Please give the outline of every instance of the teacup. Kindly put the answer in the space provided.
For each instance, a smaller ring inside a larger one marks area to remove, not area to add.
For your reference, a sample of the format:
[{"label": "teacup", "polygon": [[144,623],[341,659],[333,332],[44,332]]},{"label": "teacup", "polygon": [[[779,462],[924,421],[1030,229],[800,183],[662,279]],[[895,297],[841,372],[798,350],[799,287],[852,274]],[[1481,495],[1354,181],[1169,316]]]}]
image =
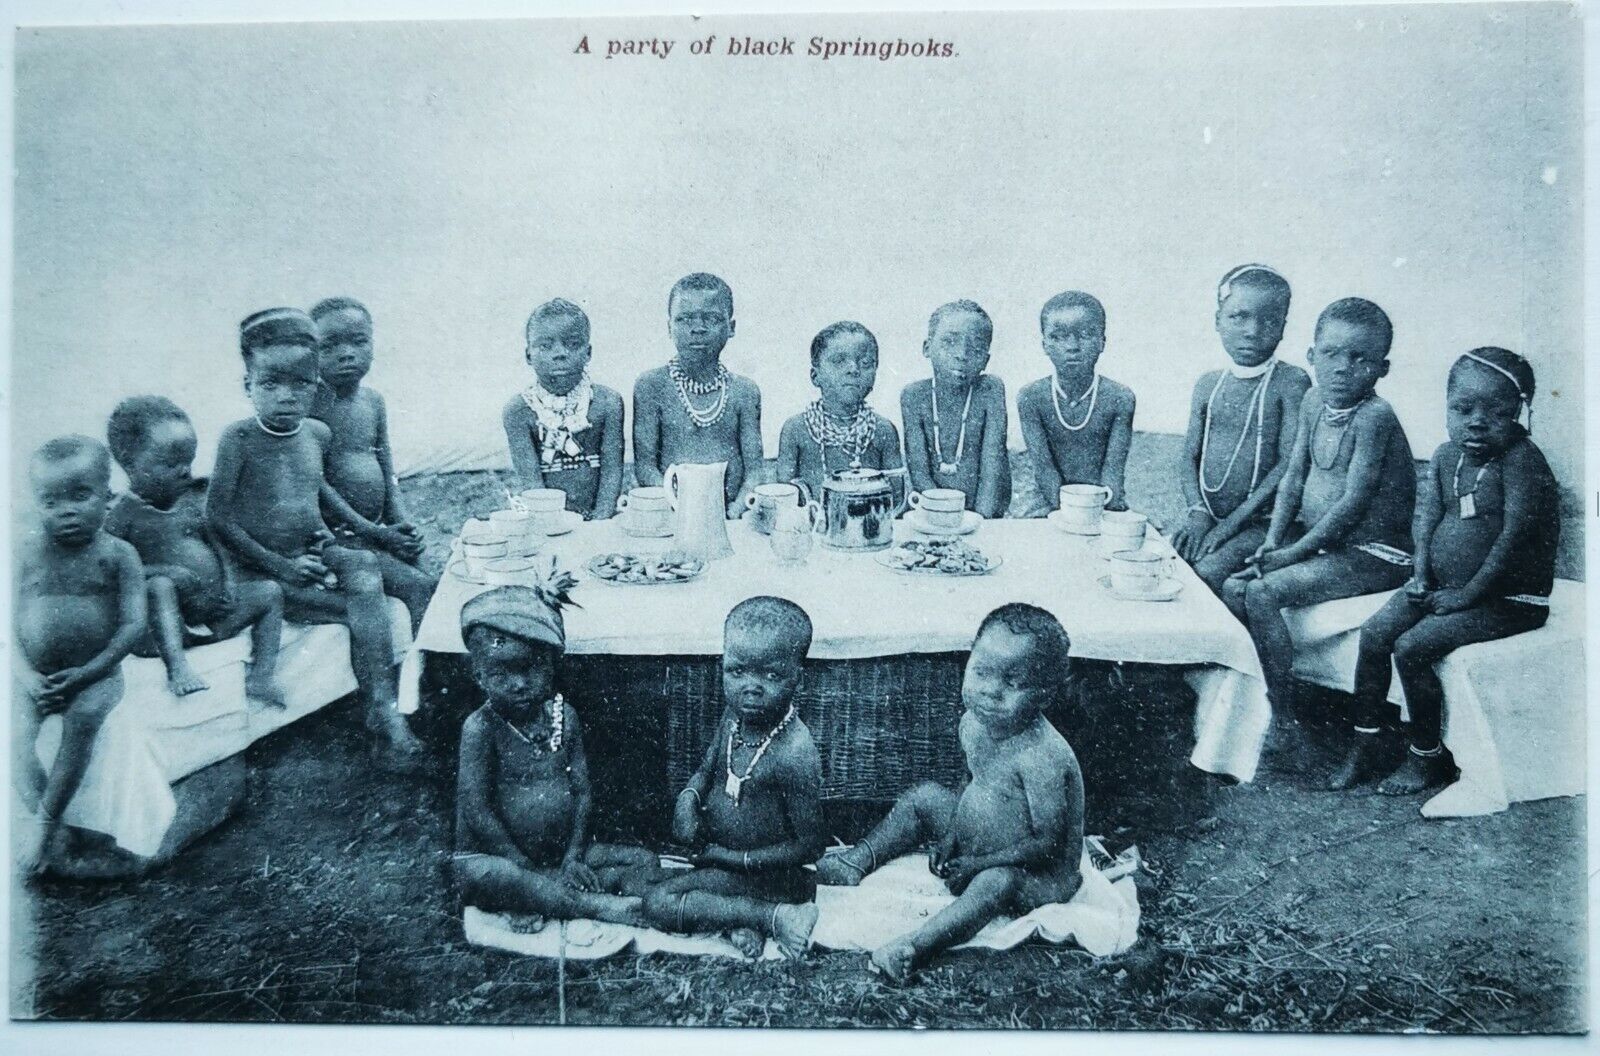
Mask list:
[{"label": "teacup", "polygon": [[530,534],[517,537],[506,540],[506,558],[531,558],[540,553],[544,543],[544,535],[536,534]]},{"label": "teacup", "polygon": [[525,510],[507,509],[489,513],[488,520],[491,526],[496,529],[508,540],[524,537],[528,534],[532,521],[532,515]]},{"label": "teacup", "polygon": [[470,542],[497,542],[504,543],[507,539],[506,533],[488,520],[475,518],[467,521],[463,526],[461,536],[463,543]]},{"label": "teacup", "polygon": [[1172,576],[1175,555],[1140,549],[1130,549],[1113,553],[1110,559],[1112,585],[1120,593],[1131,595],[1145,595],[1157,593],[1163,580]]},{"label": "teacup", "polygon": [[769,534],[773,531],[779,511],[788,508],[798,508],[800,503],[799,489],[794,484],[784,483],[758,484],[746,500],[751,525],[758,533]]},{"label": "teacup", "polygon": [[520,585],[530,582],[537,572],[537,562],[531,558],[509,556],[489,560],[483,563],[481,577],[488,585]]},{"label": "teacup", "polygon": [[1073,508],[1101,510],[1112,496],[1110,489],[1102,485],[1070,484],[1059,488],[1059,503],[1062,510]]},{"label": "teacup", "polygon": [[1126,549],[1138,549],[1145,538],[1147,529],[1147,519],[1146,515],[1130,511],[1107,511],[1101,514],[1100,527],[1102,536],[1126,541]]},{"label": "teacup", "polygon": [[776,512],[769,540],[772,551],[781,562],[791,564],[804,562],[813,545],[812,537],[817,506],[781,506]]},{"label": "teacup", "polygon": [[468,575],[475,579],[483,577],[487,564],[491,561],[504,558],[507,553],[507,544],[504,539],[490,541],[463,541],[461,545],[461,555]]},{"label": "teacup", "polygon": [[565,509],[567,495],[563,490],[551,488],[537,488],[525,490],[519,493],[518,498],[527,511],[536,515],[546,513],[558,513]]},{"label": "teacup", "polygon": [[660,534],[670,529],[672,513],[665,487],[636,487],[618,499],[617,508],[620,514],[624,530],[639,534]]},{"label": "teacup", "polygon": [[928,528],[938,531],[956,531],[962,526],[966,504],[966,494],[958,489],[942,488],[934,488],[912,494],[909,498],[910,506],[919,511],[921,520]]}]

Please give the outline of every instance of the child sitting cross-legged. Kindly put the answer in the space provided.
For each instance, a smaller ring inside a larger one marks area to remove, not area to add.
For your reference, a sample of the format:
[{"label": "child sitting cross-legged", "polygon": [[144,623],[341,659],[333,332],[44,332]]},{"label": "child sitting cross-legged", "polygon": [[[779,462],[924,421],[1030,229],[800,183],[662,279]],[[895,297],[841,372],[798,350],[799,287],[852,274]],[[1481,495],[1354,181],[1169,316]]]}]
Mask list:
[{"label": "child sitting cross-legged", "polygon": [[822,483],[833,471],[851,469],[896,470],[903,465],[898,430],[865,402],[873,388],[878,365],[878,345],[872,333],[860,323],[842,320],[826,327],[812,340],[810,378],[821,394],[804,412],[785,421],[780,437],[776,479],[799,484],[810,499],[820,498]]},{"label": "child sitting cross-legged", "polygon": [[808,950],[818,914],[814,901],[816,878],[804,867],[816,860],[823,846],[820,817],[821,765],[819,752],[793,701],[813,634],[810,618],[793,601],[755,596],[734,607],[725,621],[722,678],[726,709],[700,765],[678,797],[673,818],[673,838],[696,849],[694,869],[661,882],[646,895],[645,910],[654,927],[674,932],[727,931],[731,942],[749,958],[761,955],[765,937],[773,938],[786,955],[798,958]]},{"label": "child sitting cross-legged", "polygon": [[1031,605],[1012,603],[991,612],[979,627],[964,673],[959,735],[971,779],[958,793],[935,783],[923,783],[901,796],[884,820],[854,847],[824,856],[816,865],[821,883],[854,886],[880,865],[930,844],[929,866],[958,898],[917,930],[873,952],[872,966],[899,981],[934,955],[969,940],[999,914],[1023,915],[1045,904],[1069,902],[1081,886],[1084,795],[1080,767],[1071,747],[1041,713],[1055,698],[1069,667],[1070,640],[1056,617]]},{"label": "child sitting cross-legged", "polygon": [[555,670],[565,642],[562,608],[571,577],[554,576],[540,587],[505,586],[475,596],[462,607],[461,624],[474,678],[487,700],[466,719],[461,730],[455,849],[450,862],[463,904],[489,911],[515,911],[555,919],[590,919],[644,926],[639,892],[660,873],[656,855],[644,849],[591,842],[591,788],[579,717],[554,686]]}]

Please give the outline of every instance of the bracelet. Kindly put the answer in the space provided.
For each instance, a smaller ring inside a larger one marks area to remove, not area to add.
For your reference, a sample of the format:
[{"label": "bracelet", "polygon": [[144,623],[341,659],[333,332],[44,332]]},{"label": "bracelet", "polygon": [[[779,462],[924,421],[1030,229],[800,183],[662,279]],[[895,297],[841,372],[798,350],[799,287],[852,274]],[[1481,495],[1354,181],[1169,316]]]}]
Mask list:
[{"label": "bracelet", "polygon": [[700,792],[692,786],[687,786],[679,793],[679,799],[684,793],[693,794],[699,804],[704,802]]},{"label": "bracelet", "polygon": [[1199,503],[1188,505],[1186,512],[1192,513],[1197,512],[1205,513],[1209,516],[1215,517],[1207,507]]},{"label": "bracelet", "polygon": [[744,851],[742,859],[742,870],[746,872],[750,872],[749,851]]}]

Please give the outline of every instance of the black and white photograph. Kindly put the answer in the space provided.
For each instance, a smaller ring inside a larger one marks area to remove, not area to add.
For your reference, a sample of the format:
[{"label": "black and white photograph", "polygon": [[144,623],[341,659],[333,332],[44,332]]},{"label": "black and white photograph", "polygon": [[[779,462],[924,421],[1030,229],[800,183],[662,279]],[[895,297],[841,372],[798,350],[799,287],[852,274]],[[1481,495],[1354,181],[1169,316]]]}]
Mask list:
[{"label": "black and white photograph", "polygon": [[300,11],[107,4],[11,11],[10,373],[3,387],[11,477],[8,1030],[16,1051],[125,1051],[153,1023],[204,1052],[216,1024],[255,1025],[233,1048],[294,1048],[302,1025],[344,1025],[355,1046],[396,1044],[369,1025],[535,1028],[519,1044],[602,1044],[576,1027],[647,1027],[734,1045],[911,1045],[920,1030],[1072,1045],[1242,1035],[1583,1035],[1589,1031],[1586,532],[1600,496],[1586,480],[1585,10],[1537,2],[955,11],[552,13],[543,8]]}]

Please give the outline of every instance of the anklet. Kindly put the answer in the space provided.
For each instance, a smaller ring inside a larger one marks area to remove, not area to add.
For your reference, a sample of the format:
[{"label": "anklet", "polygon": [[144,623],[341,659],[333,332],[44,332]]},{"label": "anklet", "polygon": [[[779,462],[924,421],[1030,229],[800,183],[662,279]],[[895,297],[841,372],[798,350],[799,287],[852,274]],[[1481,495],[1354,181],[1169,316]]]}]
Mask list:
[{"label": "anklet", "polygon": [[[870,868],[867,872],[877,871],[878,866],[878,862],[875,849],[868,839],[864,837],[859,844],[866,846],[869,852],[871,864]],[[866,872],[862,874],[865,876]]]},{"label": "anklet", "polygon": [[1372,727],[1354,726],[1353,729],[1357,734],[1368,735],[1374,735],[1380,732],[1380,727]]}]

